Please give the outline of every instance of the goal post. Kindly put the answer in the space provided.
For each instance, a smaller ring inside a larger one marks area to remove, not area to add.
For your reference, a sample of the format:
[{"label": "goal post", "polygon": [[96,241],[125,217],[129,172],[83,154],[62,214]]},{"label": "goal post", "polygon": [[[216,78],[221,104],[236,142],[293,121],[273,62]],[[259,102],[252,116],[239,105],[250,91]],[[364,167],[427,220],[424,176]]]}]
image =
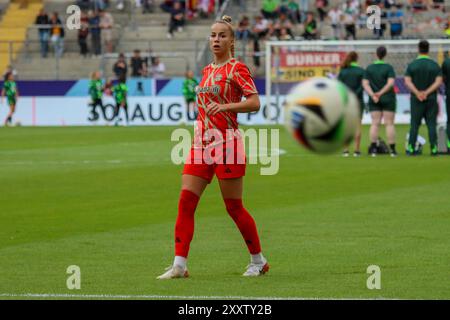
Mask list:
[{"label": "goal post", "polygon": [[[348,52],[353,51],[357,52],[359,56],[359,65],[365,68],[376,59],[375,53],[378,46],[385,46],[387,50],[385,61],[393,66],[396,74],[395,89],[397,93],[397,102],[396,123],[409,123],[410,106],[409,101],[409,92],[404,83],[404,75],[408,64],[418,56],[418,47],[419,39],[412,40],[364,40],[342,41],[267,41],[265,45],[265,103],[268,108],[267,122],[273,124],[282,123],[283,119],[279,115],[282,111],[284,100],[290,89],[303,80],[313,77],[322,76],[332,78],[337,76],[342,62]],[[435,39],[429,40],[430,46],[430,57],[440,65],[450,53],[450,39]],[[442,94],[438,98],[440,109],[438,121],[441,122],[445,121],[445,106]],[[370,116],[366,113],[363,118],[363,123],[370,123]],[[274,115],[274,109],[280,110]],[[364,96],[367,103],[368,97]]]}]

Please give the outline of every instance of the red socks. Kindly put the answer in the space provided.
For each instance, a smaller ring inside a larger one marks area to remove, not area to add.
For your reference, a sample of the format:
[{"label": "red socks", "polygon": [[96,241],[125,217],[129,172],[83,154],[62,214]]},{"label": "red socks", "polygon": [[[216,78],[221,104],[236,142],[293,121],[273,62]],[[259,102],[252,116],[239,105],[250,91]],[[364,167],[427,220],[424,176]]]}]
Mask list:
[{"label": "red socks", "polygon": [[178,208],[178,214],[175,227],[175,256],[187,257],[188,255],[191,239],[192,241],[194,230],[194,215],[199,199],[197,195],[190,191],[186,190],[182,190],[180,196]]},{"label": "red socks", "polygon": [[[192,240],[194,232],[194,216],[197,205],[199,201],[199,197],[191,191],[186,190],[182,190],[180,196],[178,210],[178,214],[175,227],[175,256],[179,256],[187,258],[189,252],[190,244]],[[261,250],[260,242],[254,219],[243,206],[242,199],[224,199],[226,207],[229,214],[239,229],[247,245],[250,254],[259,254]]]},{"label": "red socks", "polygon": [[255,222],[253,218],[243,206],[242,199],[224,199],[227,211],[236,224],[240,231],[244,239],[249,250],[250,254],[260,254],[261,250],[260,242]]}]

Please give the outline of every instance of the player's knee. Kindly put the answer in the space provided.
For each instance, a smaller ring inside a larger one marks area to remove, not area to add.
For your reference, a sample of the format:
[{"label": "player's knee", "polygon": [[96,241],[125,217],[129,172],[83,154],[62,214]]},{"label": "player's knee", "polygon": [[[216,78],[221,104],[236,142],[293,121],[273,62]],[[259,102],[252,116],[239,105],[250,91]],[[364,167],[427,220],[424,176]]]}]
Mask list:
[{"label": "player's knee", "polygon": [[242,199],[226,199],[224,200],[226,207],[226,209],[229,215],[234,219],[245,213],[245,210],[243,206]]}]

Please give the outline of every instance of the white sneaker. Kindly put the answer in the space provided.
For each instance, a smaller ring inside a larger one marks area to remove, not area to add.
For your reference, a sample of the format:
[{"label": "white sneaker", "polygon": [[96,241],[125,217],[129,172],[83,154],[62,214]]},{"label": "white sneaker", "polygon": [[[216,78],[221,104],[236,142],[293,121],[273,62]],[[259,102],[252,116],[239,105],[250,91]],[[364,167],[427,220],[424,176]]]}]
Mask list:
[{"label": "white sneaker", "polygon": [[247,269],[243,276],[247,276],[251,277],[254,276],[258,276],[263,275],[269,271],[269,265],[266,260],[264,263],[260,264],[254,264],[252,263],[247,266]]},{"label": "white sneaker", "polygon": [[171,266],[167,268],[165,273],[157,277],[158,280],[172,279],[177,278],[185,278],[189,277],[188,271],[187,268],[183,269],[183,268],[177,265],[173,266]]},{"label": "white sneaker", "polygon": [[167,33],[167,37],[168,39],[172,39],[173,37],[171,33]]}]

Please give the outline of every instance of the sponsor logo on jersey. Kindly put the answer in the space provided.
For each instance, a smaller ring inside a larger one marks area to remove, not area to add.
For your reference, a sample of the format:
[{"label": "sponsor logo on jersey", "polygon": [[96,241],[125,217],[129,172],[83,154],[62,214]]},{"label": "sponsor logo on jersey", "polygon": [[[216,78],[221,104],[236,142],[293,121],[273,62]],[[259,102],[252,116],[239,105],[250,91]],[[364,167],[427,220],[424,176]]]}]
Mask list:
[{"label": "sponsor logo on jersey", "polygon": [[203,87],[197,86],[195,90],[196,94],[203,93],[210,93],[219,94],[220,92],[221,87],[219,85],[216,85],[212,86],[207,86]]}]

